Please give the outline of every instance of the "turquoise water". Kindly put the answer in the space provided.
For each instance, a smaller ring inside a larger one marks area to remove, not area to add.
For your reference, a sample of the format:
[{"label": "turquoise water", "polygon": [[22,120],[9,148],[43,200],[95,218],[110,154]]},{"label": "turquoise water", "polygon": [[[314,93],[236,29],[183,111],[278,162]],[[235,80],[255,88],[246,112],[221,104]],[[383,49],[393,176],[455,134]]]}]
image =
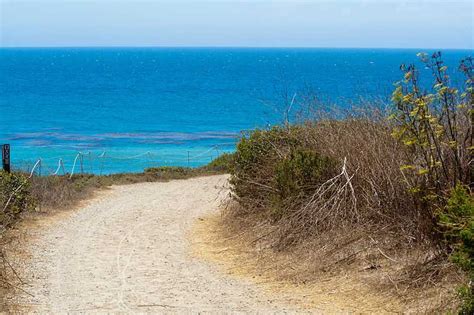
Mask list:
[{"label": "turquoise water", "polygon": [[[259,49],[215,48],[29,48],[25,49],[0,49],[0,143],[11,143],[13,167],[30,168],[38,158],[42,158],[42,173],[55,172],[61,157],[67,173],[71,171],[76,156],[81,151],[84,155],[76,161],[75,172],[80,171],[81,159],[83,171],[98,173],[137,172],[151,166],[166,165],[198,166],[206,163],[219,154],[233,150],[236,139],[241,131],[282,122],[282,94],[299,95],[310,89],[320,97],[344,106],[360,97],[388,99],[395,81],[400,79],[399,65],[416,61],[416,50],[354,49]],[[460,60],[472,51],[444,51],[444,58],[450,69],[455,69]]]}]

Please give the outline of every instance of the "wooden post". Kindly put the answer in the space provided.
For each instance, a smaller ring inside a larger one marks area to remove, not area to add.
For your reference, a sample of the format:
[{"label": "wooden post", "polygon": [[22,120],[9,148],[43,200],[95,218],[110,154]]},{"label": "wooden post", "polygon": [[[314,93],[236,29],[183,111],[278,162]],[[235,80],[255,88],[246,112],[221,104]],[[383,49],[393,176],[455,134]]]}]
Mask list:
[{"label": "wooden post", "polygon": [[189,169],[190,157],[190,153],[191,152],[187,151],[187,166]]},{"label": "wooden post", "polygon": [[3,170],[9,173],[10,173],[11,169],[10,162],[10,145],[8,144],[3,144],[2,147],[2,162]]}]

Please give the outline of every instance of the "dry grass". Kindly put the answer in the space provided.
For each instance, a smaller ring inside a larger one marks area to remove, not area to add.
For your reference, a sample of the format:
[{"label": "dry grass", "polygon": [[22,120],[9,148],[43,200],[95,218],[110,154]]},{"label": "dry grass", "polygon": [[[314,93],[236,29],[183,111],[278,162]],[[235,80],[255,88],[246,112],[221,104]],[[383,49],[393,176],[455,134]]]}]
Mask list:
[{"label": "dry grass", "polygon": [[[196,223],[192,236],[195,255],[220,265],[223,271],[231,275],[251,280],[260,285],[271,294],[289,294],[294,298],[294,302],[303,307],[320,309],[324,312],[333,313],[342,311],[360,313],[431,313],[457,309],[458,302],[454,295],[454,287],[463,279],[455,267],[445,261],[430,261],[429,256],[429,248],[412,248],[408,250],[395,250],[384,252],[363,232],[351,235],[351,242],[346,243],[344,249],[336,248],[340,244],[337,238],[342,232],[337,230],[325,233],[318,238],[302,242],[290,249],[277,250],[262,238],[271,227],[263,224],[250,229],[247,222],[237,222],[226,214],[227,208],[222,214],[206,217]],[[338,252],[337,259],[331,252]],[[424,279],[429,274],[430,280]],[[228,207],[237,206],[231,203]]]},{"label": "dry grass", "polygon": [[[232,276],[247,279],[262,287],[271,298],[274,294],[283,295],[290,295],[296,305],[308,309],[316,308],[326,313],[355,312],[373,313],[378,312],[387,313],[394,309],[400,309],[399,301],[389,295],[384,296],[380,295],[376,296],[361,282],[353,276],[346,276],[337,277],[327,274],[322,274],[314,281],[307,279],[301,282],[301,278],[287,273],[288,269],[295,272],[294,267],[303,267],[307,262],[295,262],[296,256],[290,253],[282,252],[276,252],[263,248],[252,246],[252,235],[248,233],[240,233],[236,235],[233,229],[229,231],[223,223],[221,217],[213,215],[204,218],[196,223],[191,236],[194,243],[193,250],[195,256],[210,261],[219,265],[222,271]],[[359,291],[358,295],[353,293]]]}]

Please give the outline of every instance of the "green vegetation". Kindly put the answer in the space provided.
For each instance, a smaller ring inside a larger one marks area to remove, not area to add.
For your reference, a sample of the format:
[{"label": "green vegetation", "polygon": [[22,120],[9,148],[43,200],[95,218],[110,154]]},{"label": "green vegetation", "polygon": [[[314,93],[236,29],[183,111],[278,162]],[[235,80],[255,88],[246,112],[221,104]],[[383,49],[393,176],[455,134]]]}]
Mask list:
[{"label": "green vegetation", "polygon": [[27,178],[23,174],[7,173],[0,170],[0,206],[2,207],[0,210],[0,232],[17,220],[20,215],[23,211],[34,209],[35,203],[31,195],[31,185]]},{"label": "green vegetation", "polygon": [[470,283],[462,286],[458,290],[463,301],[461,308],[460,313],[465,314],[470,314],[474,313],[474,223],[474,199],[467,188],[459,184],[453,189],[452,189],[445,208],[440,211],[438,219],[443,233],[445,237],[446,243],[451,252],[451,260],[460,266],[468,275]]},{"label": "green vegetation", "polygon": [[232,179],[233,189],[241,204],[247,209],[254,208],[262,212],[266,212],[275,218],[279,218],[291,211],[291,205],[306,196],[325,180],[327,180],[334,171],[336,165],[335,161],[307,148],[309,144],[305,144],[301,137],[303,129],[297,126],[292,127],[275,127],[269,130],[256,130],[243,137],[238,145],[234,160],[234,165],[231,171],[233,175]]},{"label": "green vegetation", "polygon": [[276,194],[274,198],[274,209],[278,211],[289,207],[288,203],[294,202],[294,197],[299,198],[310,195],[317,187],[336,174],[336,162],[330,158],[322,156],[316,152],[301,148],[297,148],[289,152],[288,156],[280,160],[275,166],[274,174]]},{"label": "green vegetation", "polygon": [[285,157],[289,156],[290,152],[295,149],[301,144],[296,135],[298,132],[298,128],[291,128],[275,127],[269,130],[256,130],[245,135],[237,145],[237,151],[234,158],[234,166],[232,170],[233,175],[231,181],[235,193],[243,207],[247,209],[255,207],[259,210],[264,211],[272,209],[271,205],[275,202],[274,200],[279,194],[275,186],[277,183],[275,176],[276,166]]},{"label": "green vegetation", "polygon": [[215,159],[211,161],[208,165],[201,167],[202,170],[207,171],[219,172],[226,173],[230,173],[232,170],[233,165],[234,161],[234,154],[232,153],[223,153]]},{"label": "green vegetation", "polygon": [[472,181],[472,152],[473,148],[472,125],[474,115],[472,105],[473,86],[472,61],[469,57],[462,61],[460,68],[466,76],[466,83],[465,90],[461,93],[455,88],[451,86],[446,67],[441,59],[441,53],[436,53],[430,58],[425,54],[419,54],[423,64],[432,71],[435,81],[431,93],[423,92],[419,85],[418,70],[414,65],[407,66],[402,65],[401,69],[404,73],[404,80],[398,82],[392,98],[395,105],[394,112],[391,117],[395,120],[394,136],[406,145],[415,158],[411,164],[404,166],[404,170],[414,171],[418,176],[410,176],[412,189],[422,191],[428,198],[430,195],[441,196],[446,189],[453,189],[459,182],[469,185]]}]

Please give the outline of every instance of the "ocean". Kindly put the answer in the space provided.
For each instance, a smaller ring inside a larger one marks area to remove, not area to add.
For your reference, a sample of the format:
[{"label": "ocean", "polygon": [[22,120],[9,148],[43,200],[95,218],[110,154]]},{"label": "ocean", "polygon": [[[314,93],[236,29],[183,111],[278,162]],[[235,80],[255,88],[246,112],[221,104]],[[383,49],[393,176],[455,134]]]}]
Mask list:
[{"label": "ocean", "polygon": [[[345,107],[361,98],[388,101],[395,82],[401,79],[400,64],[417,62],[416,53],[422,50],[358,49],[232,48],[2,48],[0,52],[0,143],[10,143],[13,168],[28,170],[41,158],[41,174],[80,172],[103,174],[123,172],[139,172],[148,167],[159,166],[199,166],[207,163],[220,154],[233,151],[238,137],[242,131],[281,123],[284,117],[284,100],[310,93],[327,102]],[[443,58],[451,71],[455,71],[460,60],[473,51],[449,50],[443,52]],[[460,85],[461,77],[455,75],[455,79]]]}]

